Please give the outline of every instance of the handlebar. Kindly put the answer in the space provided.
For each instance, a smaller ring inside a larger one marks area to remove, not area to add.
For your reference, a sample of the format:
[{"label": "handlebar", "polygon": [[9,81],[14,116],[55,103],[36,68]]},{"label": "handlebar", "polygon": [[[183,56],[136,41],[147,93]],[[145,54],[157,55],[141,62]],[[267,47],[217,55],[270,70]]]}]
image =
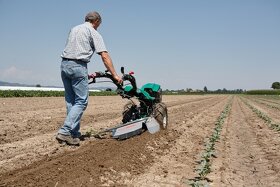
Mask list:
[{"label": "handlebar", "polygon": [[[94,74],[88,75],[88,79],[90,80],[89,84],[94,83],[96,83],[96,78],[107,78],[111,79],[114,84],[116,85],[119,90],[123,90],[123,85],[118,83],[113,77],[110,73],[109,74],[107,69],[105,72],[95,72]],[[136,92],[137,88],[135,77],[133,76],[134,72],[130,72],[129,74],[125,74],[124,72],[124,68],[122,66],[121,71],[123,75],[122,80],[125,81],[129,81],[131,83],[133,92]]]},{"label": "handlebar", "polygon": [[132,90],[134,91],[138,90],[137,89],[136,81],[134,76],[130,74],[124,74],[122,78],[124,82],[125,81],[129,81],[130,82],[132,86]]},{"label": "handlebar", "polygon": [[89,84],[96,83],[96,78],[107,78],[111,79],[112,82],[116,85],[118,89],[122,89],[122,84],[120,84],[115,80],[111,74],[106,71],[104,72],[95,72],[94,74],[88,75],[88,77],[89,81],[90,79]]}]

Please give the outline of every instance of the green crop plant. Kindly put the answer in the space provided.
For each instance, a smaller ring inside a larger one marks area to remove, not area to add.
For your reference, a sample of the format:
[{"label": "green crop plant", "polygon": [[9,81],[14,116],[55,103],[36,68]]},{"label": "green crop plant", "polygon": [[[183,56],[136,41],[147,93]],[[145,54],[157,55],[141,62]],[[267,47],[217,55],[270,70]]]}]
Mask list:
[{"label": "green crop plant", "polygon": [[231,97],[224,109],[221,113],[217,120],[216,119],[214,131],[210,137],[209,137],[205,146],[204,152],[201,155],[201,159],[196,163],[200,164],[196,170],[198,177],[193,178],[195,179],[190,179],[189,182],[190,185],[196,187],[204,186],[208,186],[207,181],[209,181],[210,180],[206,177],[211,171],[211,158],[215,158],[216,157],[215,152],[215,144],[220,138],[221,131],[225,120],[229,114],[231,107],[233,98]]},{"label": "green crop plant", "polygon": [[202,183],[201,181],[192,181],[188,184],[192,187],[208,187],[210,186],[206,183]]}]

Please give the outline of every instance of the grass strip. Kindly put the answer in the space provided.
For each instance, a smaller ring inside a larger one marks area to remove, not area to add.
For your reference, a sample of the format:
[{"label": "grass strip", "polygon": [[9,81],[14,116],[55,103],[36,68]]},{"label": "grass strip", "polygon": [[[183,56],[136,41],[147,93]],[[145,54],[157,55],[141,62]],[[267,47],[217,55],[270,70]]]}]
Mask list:
[{"label": "grass strip", "polygon": [[[0,98],[13,97],[64,97],[64,91],[43,91],[25,90],[0,90]],[[107,91],[102,91],[100,92],[89,92],[89,96],[108,96],[117,95],[117,93],[112,91],[113,92]]]}]

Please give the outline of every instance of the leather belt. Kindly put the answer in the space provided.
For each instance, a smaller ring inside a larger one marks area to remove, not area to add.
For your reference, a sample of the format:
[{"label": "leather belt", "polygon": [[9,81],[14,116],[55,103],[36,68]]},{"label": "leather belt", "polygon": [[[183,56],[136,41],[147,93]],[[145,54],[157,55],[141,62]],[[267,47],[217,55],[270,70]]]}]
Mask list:
[{"label": "leather belt", "polygon": [[83,60],[75,59],[71,59],[62,57],[62,60],[65,61],[74,61],[76,62],[89,63]]}]

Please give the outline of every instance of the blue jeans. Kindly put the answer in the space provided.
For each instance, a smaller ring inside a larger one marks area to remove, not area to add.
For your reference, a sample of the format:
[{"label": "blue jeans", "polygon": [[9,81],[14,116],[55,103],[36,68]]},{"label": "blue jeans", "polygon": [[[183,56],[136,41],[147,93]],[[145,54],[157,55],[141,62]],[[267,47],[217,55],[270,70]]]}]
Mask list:
[{"label": "blue jeans", "polygon": [[65,91],[65,98],[67,111],[67,115],[63,126],[59,129],[58,133],[65,135],[70,135],[75,138],[80,136],[82,134],[79,132],[80,128],[80,121],[84,111],[86,109],[88,102],[89,89],[88,88],[88,75],[87,64],[79,61],[67,61],[63,60],[61,63],[61,77],[64,85]]}]

